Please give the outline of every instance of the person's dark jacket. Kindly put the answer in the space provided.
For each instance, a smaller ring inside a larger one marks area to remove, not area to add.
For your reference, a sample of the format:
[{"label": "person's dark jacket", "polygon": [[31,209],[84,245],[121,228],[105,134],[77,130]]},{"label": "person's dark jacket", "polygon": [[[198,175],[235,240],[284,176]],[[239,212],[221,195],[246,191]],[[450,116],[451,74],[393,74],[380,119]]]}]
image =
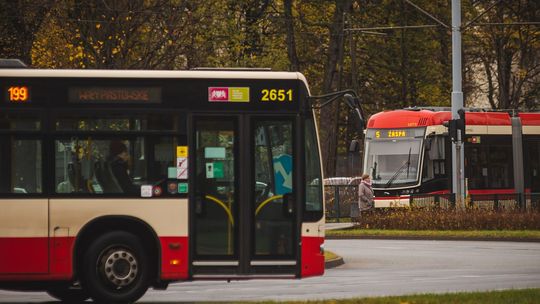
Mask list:
[{"label": "person's dark jacket", "polygon": [[119,157],[115,157],[110,164],[111,170],[118,183],[118,184],[124,193],[128,193],[132,194],[136,193],[141,190],[135,185],[134,185],[132,180],[128,173],[128,164]]}]

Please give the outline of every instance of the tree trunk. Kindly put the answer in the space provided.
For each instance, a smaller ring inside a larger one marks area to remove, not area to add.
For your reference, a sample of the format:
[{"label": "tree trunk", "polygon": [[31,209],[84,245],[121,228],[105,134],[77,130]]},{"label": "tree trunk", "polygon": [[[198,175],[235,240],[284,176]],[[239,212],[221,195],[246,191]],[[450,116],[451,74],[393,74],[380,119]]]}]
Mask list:
[{"label": "tree trunk", "polygon": [[[332,23],[330,27],[330,36],[329,47],[327,53],[327,60],[325,64],[325,70],[323,82],[323,92],[327,93],[339,87],[339,66],[343,58],[344,40],[343,30],[344,24],[344,13],[350,13],[351,7],[351,0],[335,0],[335,9]],[[326,176],[334,176],[336,173],[337,155],[338,133],[339,103],[335,102],[321,110],[321,126],[325,126],[321,130],[322,145],[323,149],[324,172]]]},{"label": "tree trunk", "polygon": [[497,68],[498,87],[499,91],[498,98],[498,109],[508,109],[510,106],[510,89],[512,61],[512,51],[507,49],[506,44],[506,39],[502,37],[497,37],[495,41]]},{"label": "tree trunk", "polygon": [[494,92],[495,90],[493,82],[493,78],[491,70],[491,62],[486,58],[482,59],[485,70],[488,87],[487,97],[490,104],[493,109],[497,108],[494,97]]},{"label": "tree trunk", "polygon": [[290,64],[290,71],[299,71],[300,69],[299,62],[296,50],[296,44],[294,32],[294,21],[292,11],[292,0],[284,0],[284,11],[286,30],[286,40],[288,57]]}]

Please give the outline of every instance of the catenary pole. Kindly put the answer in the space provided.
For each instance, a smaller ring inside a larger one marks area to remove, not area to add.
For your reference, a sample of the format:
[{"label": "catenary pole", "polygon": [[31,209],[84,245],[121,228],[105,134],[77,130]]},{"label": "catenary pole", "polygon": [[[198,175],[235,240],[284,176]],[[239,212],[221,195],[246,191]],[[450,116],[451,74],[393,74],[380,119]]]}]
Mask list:
[{"label": "catenary pole", "polygon": [[[461,19],[461,5],[460,0],[451,0],[452,8],[452,82],[453,88],[451,96],[452,119],[458,119],[459,117],[458,110],[463,108],[462,74]],[[453,191],[456,195],[456,202],[459,207],[463,207],[464,197],[463,188],[464,190],[464,176],[463,172],[464,164],[464,152],[462,148],[462,144],[463,134],[458,130],[457,140],[452,145],[452,177]]]}]

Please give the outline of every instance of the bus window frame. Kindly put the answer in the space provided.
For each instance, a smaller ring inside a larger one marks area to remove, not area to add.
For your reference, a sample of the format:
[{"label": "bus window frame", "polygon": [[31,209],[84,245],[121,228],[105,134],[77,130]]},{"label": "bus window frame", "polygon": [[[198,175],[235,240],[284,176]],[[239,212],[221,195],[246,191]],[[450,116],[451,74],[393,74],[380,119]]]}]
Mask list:
[{"label": "bus window frame", "polygon": [[[49,113],[48,118],[46,142],[51,146],[47,148],[51,155],[50,159],[54,159],[47,171],[52,172],[54,177],[49,179],[45,187],[48,193],[48,197],[55,198],[86,198],[99,199],[114,198],[141,199],[141,194],[111,193],[57,193],[56,186],[55,168],[56,164],[54,147],[57,141],[75,138],[82,140],[86,140],[90,138],[94,140],[103,140],[126,139],[134,142],[137,138],[160,137],[172,137],[188,145],[187,122],[190,111],[183,109],[174,109],[166,108],[152,109],[145,107],[130,105],[125,105],[124,108],[108,108],[101,106],[86,105],[83,107],[73,107],[66,109],[54,109],[54,113]],[[173,128],[169,130],[123,130],[119,131],[107,130],[72,130],[56,129],[56,122],[65,117],[74,119],[97,118],[114,118],[118,115],[128,118],[132,117],[141,118],[148,114],[166,114],[176,120],[177,128]],[[189,194],[183,194],[168,195],[166,189],[163,189],[164,196],[151,198],[170,199],[187,198]]]},{"label": "bus window frame", "polygon": [[[325,205],[324,198],[325,192],[323,180],[322,163],[320,147],[320,142],[318,134],[318,127],[313,112],[309,111],[305,114],[306,116],[300,121],[301,127],[300,133],[303,140],[300,144],[302,156],[301,166],[302,180],[301,186],[302,196],[302,215],[301,222],[318,222],[324,217],[325,211]],[[317,146],[316,157],[317,155],[319,174],[318,172],[319,180],[319,197],[321,205],[321,210],[313,211],[307,211],[307,193],[306,189],[307,183],[307,178],[306,167],[307,169],[306,151],[304,141],[307,141],[306,126],[309,122],[312,126],[315,138],[314,139]]]},{"label": "bus window frame", "polygon": [[6,140],[14,139],[15,140],[38,140],[41,144],[42,172],[41,176],[42,190],[40,193],[18,193],[8,192],[0,193],[0,198],[30,199],[33,198],[43,198],[49,196],[47,180],[46,175],[48,163],[46,162],[47,156],[47,117],[45,109],[37,108],[30,108],[14,107],[11,104],[0,106],[0,110],[9,117],[10,115],[26,118],[24,117],[35,118],[40,124],[38,129],[0,129],[0,142]]}]

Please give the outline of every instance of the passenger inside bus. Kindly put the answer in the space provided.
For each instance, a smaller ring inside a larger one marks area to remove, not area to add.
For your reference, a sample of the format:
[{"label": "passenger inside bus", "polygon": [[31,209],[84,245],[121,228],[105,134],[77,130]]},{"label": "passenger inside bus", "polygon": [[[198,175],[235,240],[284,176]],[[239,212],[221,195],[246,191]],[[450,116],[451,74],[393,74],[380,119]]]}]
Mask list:
[{"label": "passenger inside bus", "polygon": [[110,169],[113,175],[121,189],[125,193],[137,193],[139,190],[137,186],[133,182],[129,175],[129,171],[128,166],[130,158],[127,147],[123,142],[119,141],[111,141],[110,146],[109,163]]}]

